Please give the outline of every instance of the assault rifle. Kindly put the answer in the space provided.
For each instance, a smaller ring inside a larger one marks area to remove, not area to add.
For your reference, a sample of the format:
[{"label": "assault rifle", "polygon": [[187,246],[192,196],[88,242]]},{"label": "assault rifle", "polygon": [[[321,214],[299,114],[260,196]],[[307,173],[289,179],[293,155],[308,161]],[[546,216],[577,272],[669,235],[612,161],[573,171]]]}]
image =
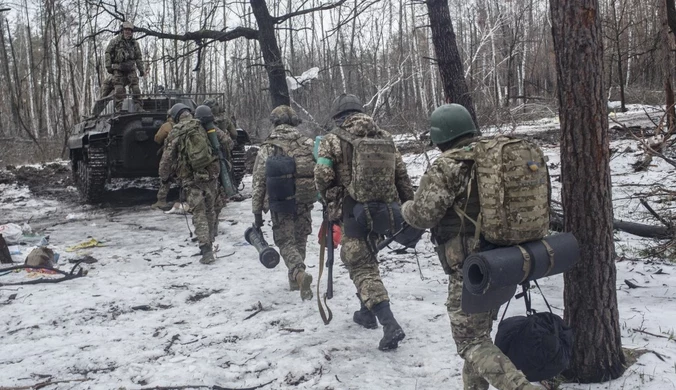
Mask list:
[{"label": "assault rifle", "polygon": [[417,243],[424,232],[424,230],[416,229],[404,222],[399,230],[391,236],[382,241],[375,246],[378,252],[388,246],[392,241],[396,241],[402,245],[407,247],[414,248]]},{"label": "assault rifle", "polygon": [[207,131],[209,141],[216,156],[218,157],[220,166],[221,167],[219,180],[221,185],[225,190],[226,196],[230,197],[237,194],[237,189],[233,184],[230,177],[230,169],[221,149],[215,130],[216,129],[212,129]]}]

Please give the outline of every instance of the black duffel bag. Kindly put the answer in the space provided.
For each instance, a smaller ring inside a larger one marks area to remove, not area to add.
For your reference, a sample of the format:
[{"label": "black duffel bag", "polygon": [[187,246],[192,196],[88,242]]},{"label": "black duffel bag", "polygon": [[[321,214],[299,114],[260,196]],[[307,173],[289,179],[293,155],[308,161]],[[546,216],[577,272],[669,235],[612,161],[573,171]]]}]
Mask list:
[{"label": "black duffel bag", "polygon": [[517,316],[504,319],[500,322],[494,343],[514,364],[520,370],[524,373],[529,381],[534,382],[551,379],[568,368],[571,360],[573,343],[573,332],[558,315],[548,312],[536,313],[530,309],[530,300],[527,296],[526,303],[528,316]]}]

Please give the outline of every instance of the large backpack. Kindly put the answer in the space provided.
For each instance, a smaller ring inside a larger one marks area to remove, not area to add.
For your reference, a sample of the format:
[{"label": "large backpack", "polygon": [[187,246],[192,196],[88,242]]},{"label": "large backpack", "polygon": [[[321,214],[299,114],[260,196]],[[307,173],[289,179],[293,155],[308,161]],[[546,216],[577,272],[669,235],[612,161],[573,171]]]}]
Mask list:
[{"label": "large backpack", "polygon": [[380,137],[357,137],[340,128],[336,128],[331,132],[349,145],[351,150],[351,157],[346,153],[346,159],[351,168],[351,180],[345,189],[357,203],[378,202],[393,202],[398,200],[395,184],[396,148],[392,139]]},{"label": "large backpack", "polygon": [[[496,245],[514,245],[543,238],[549,233],[550,211],[550,184],[548,171],[544,154],[538,146],[523,139],[501,135],[493,138],[482,138],[467,147],[446,152],[450,157],[459,160],[469,160],[474,162],[472,176],[476,178],[481,212],[477,221],[472,220],[464,212],[461,206],[456,205],[455,210],[462,218],[466,218],[476,225],[476,235],[482,234],[487,241]],[[468,186],[468,199],[472,186]]]},{"label": "large backpack", "polygon": [[202,129],[199,120],[191,120],[189,121],[180,123],[174,126],[172,130],[176,134],[178,145],[179,160],[178,167],[178,176],[182,178],[192,178],[196,174],[201,173],[211,164],[218,159],[213,155],[213,151],[207,133]]},{"label": "large backpack", "polygon": [[273,154],[266,160],[266,180],[269,203],[271,211],[291,213],[295,211],[296,203],[308,204],[316,202],[316,190],[314,184],[314,159],[312,148],[306,145],[310,140],[305,137],[301,137],[289,143],[281,142],[277,140],[269,140],[264,143],[273,146]]}]

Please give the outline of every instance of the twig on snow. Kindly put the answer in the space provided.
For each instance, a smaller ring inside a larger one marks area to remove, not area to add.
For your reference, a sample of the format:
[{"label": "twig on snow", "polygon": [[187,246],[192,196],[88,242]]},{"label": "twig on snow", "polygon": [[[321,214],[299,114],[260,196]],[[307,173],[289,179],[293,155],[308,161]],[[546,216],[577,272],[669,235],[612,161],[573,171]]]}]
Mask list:
[{"label": "twig on snow", "polygon": [[628,280],[624,280],[624,283],[631,288],[641,288],[644,286],[640,286]]},{"label": "twig on snow", "polygon": [[245,318],[243,319],[246,320],[247,320],[258,314],[264,310],[260,301],[258,301],[257,305],[257,309],[255,305],[254,307],[256,311]]},{"label": "twig on snow", "polygon": [[656,334],[646,331],[640,329],[632,328],[632,331],[649,335],[654,337],[663,338],[674,341],[676,341],[676,339],[674,339],[668,336]]},{"label": "twig on snow", "polygon": [[0,390],[36,390],[48,386],[61,383],[82,382],[90,380],[89,378],[79,378],[81,379],[64,380],[52,381],[51,379],[49,380],[32,385],[27,386],[7,387],[0,387]]}]

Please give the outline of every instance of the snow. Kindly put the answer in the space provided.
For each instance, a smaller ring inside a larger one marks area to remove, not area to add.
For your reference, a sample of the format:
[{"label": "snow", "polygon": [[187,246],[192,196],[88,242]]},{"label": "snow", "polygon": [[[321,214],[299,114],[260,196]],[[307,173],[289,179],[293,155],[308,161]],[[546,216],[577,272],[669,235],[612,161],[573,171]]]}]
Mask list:
[{"label": "snow", "polygon": [[[151,201],[141,205],[106,207],[83,206],[35,197],[24,187],[0,184],[0,223],[30,223],[34,230],[50,236],[50,247],[60,254],[59,267],[69,272],[73,260],[89,254],[99,261],[85,266],[87,276],[57,284],[0,287],[0,363],[1,371],[0,386],[25,386],[42,382],[47,374],[53,381],[86,380],[49,385],[45,389],[136,389],[160,386],[212,386],[271,389],[462,389],[462,360],[457,356],[445,307],[448,283],[426,234],[414,253],[397,254],[387,248],[380,253],[382,278],[390,294],[393,312],[407,335],[396,351],[382,352],[376,349],[383,329],[365,330],[352,322],[352,312],[359,308],[353,285],[336,252],[333,299],[328,301],[335,319],[326,327],[319,317],[316,300],[301,302],[298,292],[288,291],[286,267],[282,264],[272,271],[259,264],[257,252],[243,240],[243,232],[253,222],[249,201],[228,203],[221,216],[216,264],[209,266],[198,264],[199,250],[187,233],[192,221],[181,214],[168,215],[149,208]],[[676,304],[676,270],[672,263],[642,257],[639,251],[652,241],[619,232],[615,234],[618,253],[624,260],[617,262],[617,289],[623,347],[654,351],[645,354],[617,380],[601,384],[562,384],[562,390],[634,389],[653,390],[676,389]],[[613,193],[616,218],[655,223],[630,195],[655,183],[674,189],[673,168],[656,158],[648,171],[634,173],[630,164],[640,157],[636,141],[621,140],[612,142]],[[539,282],[555,313],[563,315],[563,278],[560,274]],[[318,269],[317,227],[322,215],[318,203],[313,213],[314,230],[309,240],[307,262],[315,288]],[[423,155],[405,155],[411,176],[417,183],[428,163],[439,154],[433,151]],[[552,176],[560,174],[557,145],[545,145]],[[94,238],[106,245],[67,253],[66,248]],[[24,272],[0,277],[0,283],[27,280]],[[515,300],[508,309],[508,316],[523,314],[523,303]],[[547,121],[528,125],[530,131],[547,131]],[[533,301],[536,310],[546,307],[536,291]],[[629,289],[623,280],[630,280],[643,288]],[[271,230],[267,214],[265,233],[271,243]],[[553,180],[555,197],[559,197],[560,182]],[[116,181],[109,189],[130,188]],[[249,192],[251,178],[246,176],[244,194]],[[30,248],[21,247],[24,259]],[[146,189],[150,182],[138,181]]]}]

